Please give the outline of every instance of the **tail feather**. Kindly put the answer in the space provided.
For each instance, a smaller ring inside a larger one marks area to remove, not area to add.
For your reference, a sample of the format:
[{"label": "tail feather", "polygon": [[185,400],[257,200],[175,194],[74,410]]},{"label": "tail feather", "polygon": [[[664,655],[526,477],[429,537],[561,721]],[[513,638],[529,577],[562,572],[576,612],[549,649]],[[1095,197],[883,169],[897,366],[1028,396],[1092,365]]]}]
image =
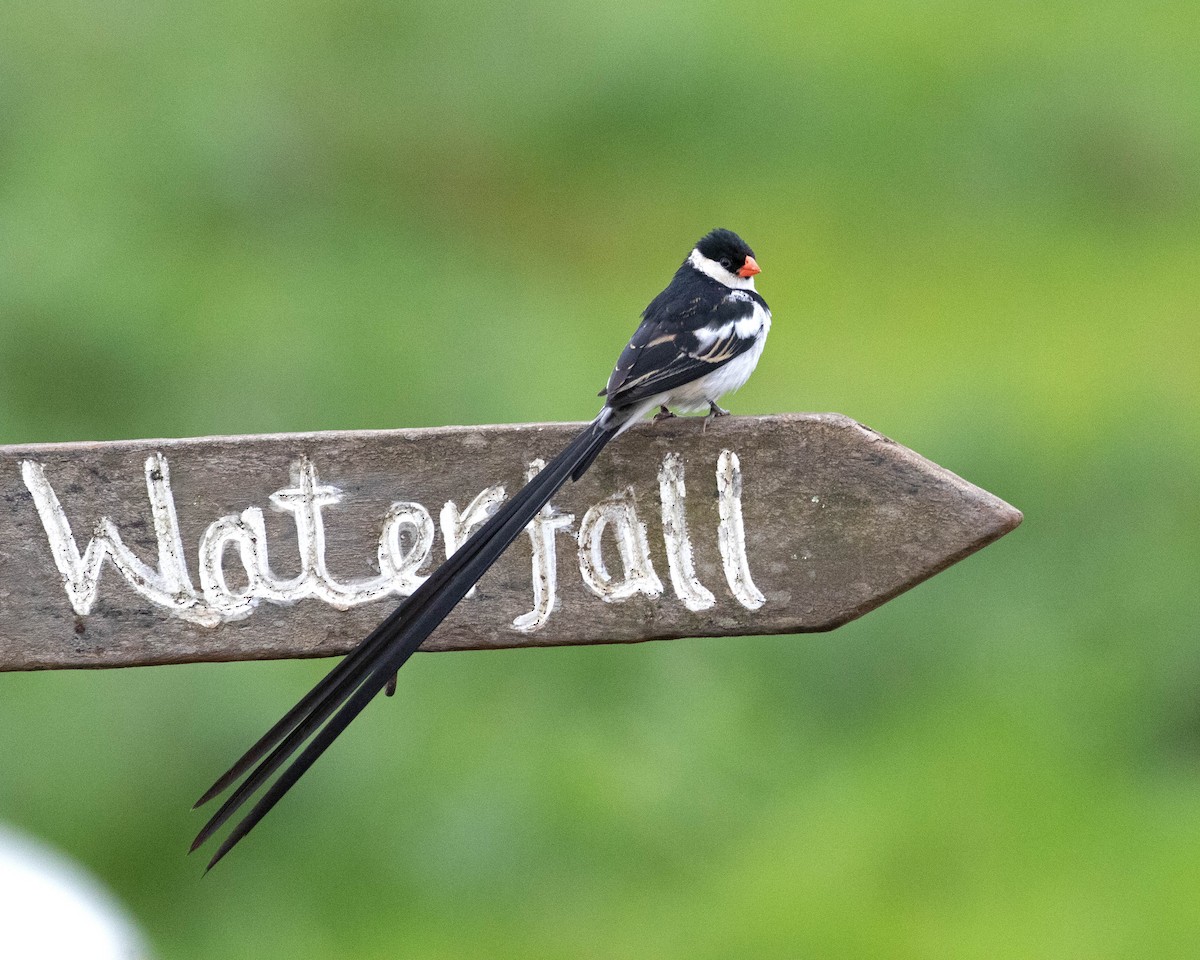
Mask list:
[{"label": "tail feather", "polygon": [[228,821],[311,736],[312,740],[233,829],[208,864],[209,870],[242,839],[263,817],[385,685],[568,479],[578,479],[608,442],[620,432],[620,423],[598,419],[582,431],[572,442],[474,534],[408,598],[281,719],[196,802],[198,806],[216,797],[254,766],[254,770],[203,827],[192,846],[193,851]]},{"label": "tail feather", "polygon": [[406,606],[402,603],[327,674],[274,725],[195,802],[193,809],[199,808],[221,794],[284,739],[328,698],[336,697],[356,685],[370,665],[371,659],[386,641],[389,631],[394,630],[403,618]]},{"label": "tail feather", "polygon": [[571,473],[570,478],[573,482],[578,481],[590,466],[601,451],[603,447],[601,446],[593,449],[582,459],[577,463]]}]

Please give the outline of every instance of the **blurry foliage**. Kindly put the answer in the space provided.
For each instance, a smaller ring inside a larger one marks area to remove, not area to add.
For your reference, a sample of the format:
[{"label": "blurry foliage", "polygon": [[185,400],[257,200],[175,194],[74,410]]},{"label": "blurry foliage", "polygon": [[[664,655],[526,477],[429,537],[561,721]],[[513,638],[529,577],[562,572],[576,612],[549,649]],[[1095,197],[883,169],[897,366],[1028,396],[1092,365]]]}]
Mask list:
[{"label": "blurry foliage", "polygon": [[1191,956],[1200,933],[1200,644],[1197,637],[1200,314],[1200,25],[1192,3],[767,3],[150,3],[45,1],[0,9],[0,442],[585,418],[639,312],[702,231],[726,224],[754,245],[777,322],[757,377],[729,404],[735,411],[838,410],[862,420],[1017,504],[1028,518],[1017,534],[868,617],[826,637],[688,641],[642,647],[423,656],[404,672],[399,698],[376,706],[241,851],[205,882],[181,853],[199,821],[186,810],[199,789],[326,669],[325,663],[246,664],[0,677],[0,817],[45,836],[95,869],[143,920],[164,957],[984,957]]}]

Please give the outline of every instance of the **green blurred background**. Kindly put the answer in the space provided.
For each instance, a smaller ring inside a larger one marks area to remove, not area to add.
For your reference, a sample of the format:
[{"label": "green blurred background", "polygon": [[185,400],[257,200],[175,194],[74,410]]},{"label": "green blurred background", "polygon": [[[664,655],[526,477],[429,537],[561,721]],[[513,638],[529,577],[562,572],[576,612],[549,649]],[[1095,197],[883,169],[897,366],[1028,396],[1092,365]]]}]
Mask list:
[{"label": "green blurred background", "polygon": [[1196,489],[1200,460],[1200,23],[1194,2],[1092,2],[585,3],[37,2],[0,7],[0,442],[19,442],[585,418],[639,312],[704,230],[729,225],[755,246],[776,325],[756,377],[729,405],[737,412],[836,410],[860,419],[1024,509],[1025,525],[1000,543],[833,635],[420,657],[403,674],[400,697],[375,706],[241,850],[205,881],[183,851],[200,820],[187,809],[200,788],[328,667],[313,661],[0,676],[0,818],[57,844],[106,880],[143,923],[162,958],[419,958],[1090,958],[1195,956],[1200,936],[1200,511]]}]

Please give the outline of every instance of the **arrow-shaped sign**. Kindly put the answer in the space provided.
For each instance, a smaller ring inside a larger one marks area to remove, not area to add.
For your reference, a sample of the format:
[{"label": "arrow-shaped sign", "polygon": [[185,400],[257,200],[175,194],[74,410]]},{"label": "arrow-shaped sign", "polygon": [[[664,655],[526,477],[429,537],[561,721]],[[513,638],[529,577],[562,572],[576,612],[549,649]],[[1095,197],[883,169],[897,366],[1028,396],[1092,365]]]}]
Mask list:
[{"label": "arrow-shaped sign", "polygon": [[[118,666],[176,662],[330,655],[347,651],[492,511],[580,429],[576,423],[0,447],[0,669]],[[431,650],[593,643],[828,630],[855,618],[1014,529],[1023,517],[1010,505],[851,419],[833,413],[657,422],[640,425],[611,445],[579,484],[568,484],[424,646]]]}]

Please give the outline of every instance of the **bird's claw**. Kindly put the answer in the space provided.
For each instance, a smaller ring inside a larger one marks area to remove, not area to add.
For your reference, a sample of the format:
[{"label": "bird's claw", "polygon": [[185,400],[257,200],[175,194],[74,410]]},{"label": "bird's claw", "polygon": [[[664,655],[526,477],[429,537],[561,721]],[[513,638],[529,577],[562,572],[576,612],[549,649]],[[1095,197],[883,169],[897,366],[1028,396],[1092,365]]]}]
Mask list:
[{"label": "bird's claw", "polygon": [[672,412],[664,405],[660,407],[660,412],[658,413],[652,418],[654,422],[675,418],[677,416]]}]

